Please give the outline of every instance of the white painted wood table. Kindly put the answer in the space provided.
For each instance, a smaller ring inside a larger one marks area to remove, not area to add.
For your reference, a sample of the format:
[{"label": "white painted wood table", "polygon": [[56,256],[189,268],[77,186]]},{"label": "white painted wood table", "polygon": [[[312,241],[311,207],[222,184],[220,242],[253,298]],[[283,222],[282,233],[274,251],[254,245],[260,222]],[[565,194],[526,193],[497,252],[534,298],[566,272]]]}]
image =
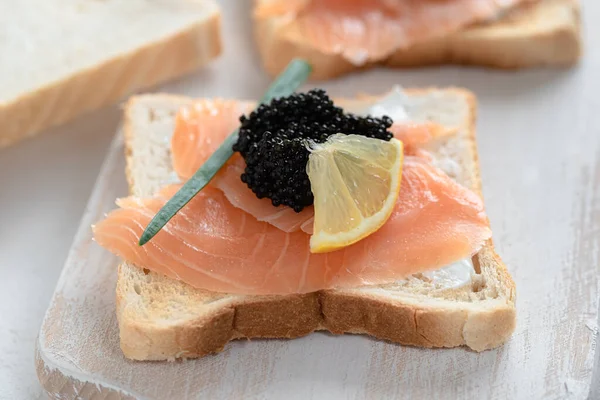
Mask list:
[{"label": "white painted wood table", "polygon": [[[600,258],[600,48],[588,45],[586,57],[578,68],[566,71],[537,70],[514,73],[452,67],[409,71],[376,70],[323,84],[334,95],[353,95],[359,91],[382,92],[395,82],[407,86],[464,86],[476,92],[480,102],[478,132],[484,194],[497,248],[517,282],[518,327],[511,341],[499,349],[478,354],[463,349],[427,350],[398,346],[360,336],[336,337],[321,333],[292,341],[247,341],[231,343],[223,353],[198,360],[173,363],[136,363],[126,361],[119,352],[114,307],[114,285],[116,260],[90,241],[89,225],[111,207],[115,196],[126,194],[120,141],[115,141],[59,282],[40,335],[38,365],[43,383],[50,392],[63,392],[62,398],[82,397],[115,398],[131,395],[148,398],[328,398],[376,399],[383,398],[587,398],[592,390],[595,343],[597,337]],[[199,96],[258,98],[269,82],[261,69],[251,41],[248,5],[224,0],[225,56],[198,74],[163,87],[168,91]],[[589,22],[600,16],[600,2],[587,2],[585,17]],[[600,26],[590,23],[585,25],[587,39],[600,37]],[[22,238],[23,257],[35,260],[28,252],[27,238]],[[87,117],[87,121],[99,123],[99,113]],[[24,312],[20,305],[14,304],[14,315]],[[27,207],[11,203],[25,214]],[[51,244],[39,248],[49,253]],[[3,238],[10,233],[2,228]]]}]

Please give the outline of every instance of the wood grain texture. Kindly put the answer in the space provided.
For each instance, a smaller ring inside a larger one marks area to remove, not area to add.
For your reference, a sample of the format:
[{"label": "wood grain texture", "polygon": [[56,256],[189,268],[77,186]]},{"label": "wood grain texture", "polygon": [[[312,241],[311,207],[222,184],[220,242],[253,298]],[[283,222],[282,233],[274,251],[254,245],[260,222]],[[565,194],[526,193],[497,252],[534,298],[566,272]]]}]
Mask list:
[{"label": "wood grain texture", "polygon": [[[316,333],[300,339],[240,341],[228,345],[223,353],[197,360],[171,363],[125,361],[118,347],[118,332],[114,310],[115,260],[91,241],[89,225],[113,207],[114,198],[127,193],[120,138],[112,147],[44,321],[38,341],[38,375],[55,398],[70,398],[97,396],[129,396],[145,398],[319,399],[323,398],[370,399],[392,398],[585,399],[590,394],[598,333],[598,305],[600,265],[600,89],[600,46],[589,47],[579,67],[569,71],[537,70],[516,74],[457,68],[402,71],[376,70],[321,85],[337,96],[351,96],[359,92],[379,93],[396,83],[412,86],[465,86],[479,96],[478,143],[482,170],[483,190],[497,248],[517,282],[518,325],[512,339],[501,348],[477,354],[464,349],[430,350],[399,346],[361,336]],[[249,31],[248,9],[231,2],[224,2],[226,34],[224,59],[209,74],[200,74],[166,89],[182,94],[246,98],[258,98],[269,80],[262,72],[250,38],[243,35]],[[600,17],[600,2],[584,3],[585,37],[600,36],[600,24],[586,24],[585,20]],[[247,67],[238,68],[242,59]]]}]

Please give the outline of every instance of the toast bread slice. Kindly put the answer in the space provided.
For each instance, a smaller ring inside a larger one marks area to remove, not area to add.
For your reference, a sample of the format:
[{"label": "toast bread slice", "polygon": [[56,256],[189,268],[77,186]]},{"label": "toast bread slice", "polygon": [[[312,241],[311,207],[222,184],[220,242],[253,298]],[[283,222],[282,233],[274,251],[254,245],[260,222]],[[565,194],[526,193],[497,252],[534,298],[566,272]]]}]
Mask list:
[{"label": "toast bread slice", "polygon": [[[403,344],[427,347],[444,347],[465,346],[480,351],[498,346],[509,338],[515,327],[515,286],[505,266],[494,250],[491,240],[473,257],[476,273],[471,284],[455,289],[438,288],[421,275],[392,284],[282,296],[252,296],[217,293],[196,289],[186,284],[125,262],[119,266],[116,298],[121,347],[126,357],[137,360],[159,360],[198,357],[221,350],[231,340],[241,338],[292,338],[306,335],[316,330],[327,330],[334,333],[361,333]],[[124,126],[128,180],[131,194],[142,196],[151,195],[176,178],[172,168],[169,139],[174,129],[174,118],[180,107],[190,103],[193,99],[160,94],[131,97],[126,106]],[[409,90],[408,109],[416,121],[433,121],[459,128],[456,134],[432,146],[436,164],[447,171],[454,179],[481,194],[481,187],[475,139],[476,99],[471,93],[461,89],[433,89]],[[341,106],[362,100],[336,100]]]},{"label": "toast bread slice", "polygon": [[[314,69],[311,79],[326,79],[336,77],[357,70],[379,65],[391,67],[413,67],[446,64],[476,65],[504,69],[515,69],[546,65],[569,66],[576,63],[580,56],[581,50],[580,6],[578,0],[541,0],[536,3],[519,6],[494,21],[473,26],[455,33],[416,44],[406,49],[400,49],[386,59],[358,67],[338,54],[326,54],[313,48],[310,43],[302,38],[289,38],[282,34],[282,27],[290,21],[287,17],[254,17],[255,38],[265,68],[270,75],[277,75],[293,57],[300,57],[309,60]],[[256,0],[257,3],[270,0]]]},{"label": "toast bread slice", "polygon": [[114,102],[128,93],[166,81],[190,72],[218,56],[221,51],[220,26],[220,11],[215,0],[175,0],[171,1],[119,0],[100,1],[70,0],[62,2],[39,0],[0,3],[0,24],[6,33],[0,41],[0,53],[4,56],[0,68],[2,82],[0,96],[0,148],[34,135],[48,127],[62,123],[80,114]]}]

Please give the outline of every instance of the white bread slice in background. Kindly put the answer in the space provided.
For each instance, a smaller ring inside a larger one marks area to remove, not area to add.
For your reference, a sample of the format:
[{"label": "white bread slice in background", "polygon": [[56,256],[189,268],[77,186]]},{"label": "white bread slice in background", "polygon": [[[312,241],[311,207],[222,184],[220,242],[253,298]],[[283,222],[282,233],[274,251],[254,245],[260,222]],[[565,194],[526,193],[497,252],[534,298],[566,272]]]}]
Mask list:
[{"label": "white bread slice in background", "polygon": [[82,113],[114,102],[128,93],[160,83],[192,71],[219,55],[221,51],[220,28],[220,12],[215,0],[109,0],[97,1],[75,0],[20,0],[0,3],[0,53],[2,57],[0,64],[0,148],[35,134],[48,127],[62,123]]},{"label": "white bread slice in background", "polygon": [[[404,344],[428,347],[452,347],[464,345],[479,351],[499,346],[509,338],[515,327],[515,286],[505,266],[495,252],[491,240],[473,259],[477,273],[471,284],[457,289],[438,288],[421,275],[399,283],[285,296],[244,296],[204,291],[127,263],[119,265],[116,297],[121,347],[126,357],[137,360],[159,360],[198,357],[221,350],[231,340],[241,338],[294,338],[319,330],[328,330],[334,333],[362,333]],[[180,107],[190,103],[194,99],[159,94],[132,97],[126,105],[124,123],[128,180],[131,193],[138,196],[149,196],[174,179],[169,140],[174,128],[174,118]],[[409,111],[418,121],[434,121],[459,128],[458,132],[432,148],[438,165],[446,170],[454,179],[480,193],[480,180],[475,138],[475,97],[462,89],[427,89],[410,91]]]},{"label": "white bread slice in background", "polygon": [[[581,54],[580,15],[579,0],[541,0],[537,3],[524,5],[514,9],[495,21],[471,27],[453,34],[416,44],[410,48],[398,51],[378,63],[358,67],[337,54],[325,54],[311,47],[310,42],[290,40],[282,35],[280,28],[287,23],[284,17],[254,18],[255,36],[259,51],[265,68],[270,75],[277,75],[293,57],[302,57],[310,61],[314,68],[312,79],[328,79],[360,69],[381,65],[392,67],[413,67],[444,64],[453,64],[476,65],[505,69],[514,69],[547,65],[568,66],[576,63]],[[256,3],[270,0],[255,0]]]}]

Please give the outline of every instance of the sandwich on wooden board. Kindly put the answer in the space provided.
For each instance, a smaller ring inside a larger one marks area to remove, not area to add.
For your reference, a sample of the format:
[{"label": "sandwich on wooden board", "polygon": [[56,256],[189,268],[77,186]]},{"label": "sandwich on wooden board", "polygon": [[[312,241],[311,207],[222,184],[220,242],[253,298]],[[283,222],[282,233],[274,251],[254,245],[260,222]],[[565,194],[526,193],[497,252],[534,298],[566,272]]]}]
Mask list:
[{"label": "sandwich on wooden board", "polygon": [[430,347],[466,346],[478,352],[498,346],[508,340],[515,327],[515,284],[492,244],[489,222],[483,207],[475,134],[476,100],[472,93],[458,88],[390,89],[387,93],[332,100],[323,89],[296,94],[289,67],[258,105],[251,101],[188,98],[162,94],[132,96],[125,108],[124,132],[130,196],[117,200],[118,208],[93,227],[95,241],[123,259],[118,269],[117,306],[121,347],[126,357],[137,360],[158,360],[199,357],[222,350],[230,340],[242,338],[295,338],[319,330],[365,334],[403,344]]},{"label": "sandwich on wooden board", "polygon": [[62,1],[25,0],[0,4],[0,21],[4,33],[0,45],[0,53],[4,56],[0,66],[0,72],[3,80],[0,98],[0,148],[36,134],[48,127],[62,123],[82,113],[113,103],[128,93],[166,81],[190,72],[218,56],[221,51],[220,26],[220,12],[215,0],[183,0],[163,1],[127,0],[93,1],[74,0]]},{"label": "sandwich on wooden board", "polygon": [[578,61],[581,51],[580,22],[580,6],[578,0],[450,0],[446,1],[366,0],[255,0],[253,17],[256,41],[265,69],[275,76],[294,57],[304,57],[314,65],[314,79],[327,79],[357,70],[379,65],[391,67],[414,67],[442,64],[463,64],[505,69],[515,69],[540,66],[570,66]]}]

